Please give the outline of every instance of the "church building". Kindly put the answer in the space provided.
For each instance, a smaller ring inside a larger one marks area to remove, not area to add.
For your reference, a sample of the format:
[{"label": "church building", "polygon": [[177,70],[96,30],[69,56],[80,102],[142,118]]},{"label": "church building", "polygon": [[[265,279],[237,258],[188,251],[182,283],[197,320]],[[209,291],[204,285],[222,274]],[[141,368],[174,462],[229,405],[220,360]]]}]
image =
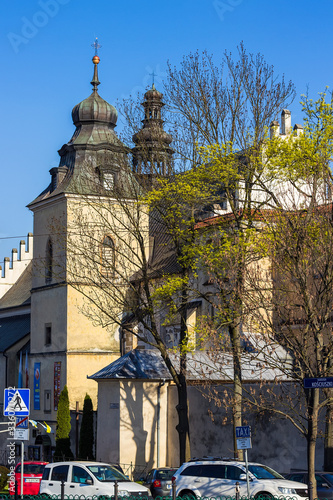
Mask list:
[{"label": "church building", "polygon": [[[13,251],[12,262],[6,260],[4,274],[0,279],[0,378],[3,386],[30,387],[30,419],[38,425],[30,428],[30,440],[26,445],[29,459],[51,460],[55,444],[56,417],[60,391],[67,385],[72,416],[71,440],[73,453],[77,457],[79,421],[86,393],[90,394],[96,414],[96,460],[146,467],[178,466],[177,412],[177,389],[158,350],[151,348],[128,332],[125,325],[131,321],[131,295],[126,311],[119,309],[119,325],[114,324],[101,314],[97,289],[102,289],[106,294],[110,285],[123,294],[121,284],[106,263],[115,261],[115,246],[123,244],[135,254],[130,236],[123,233],[130,213],[122,212],[123,199],[135,208],[135,194],[152,186],[157,175],[167,177],[172,171],[173,158],[172,137],[163,128],[163,95],[153,86],[144,94],[142,126],[133,137],[134,147],[131,151],[116,135],[117,109],[99,96],[98,57],[95,53],[91,95],[72,108],[72,117],[75,128],[73,135],[59,150],[59,166],[50,170],[50,183],[28,206],[33,214],[33,234],[20,244],[20,252]],[[213,406],[208,398],[203,398],[202,368],[210,363],[201,351],[188,355],[189,407],[190,412],[192,455],[233,454],[232,425],[224,425],[223,409]],[[179,272],[176,256],[168,247],[168,241],[158,223],[143,211],[142,218],[144,251],[153,271],[152,278]],[[278,422],[272,425],[271,449],[280,452],[292,442],[286,470],[299,461],[300,446],[306,447],[289,425],[287,435],[281,431],[289,424]],[[274,370],[265,369],[261,363],[247,361],[243,379],[247,387],[263,379],[272,382],[276,375]],[[220,367],[210,367],[211,382],[221,389],[221,372],[227,385],[232,379],[232,355],[227,353],[220,357]],[[192,333],[198,314],[209,314],[206,303],[197,299],[187,305],[186,318],[188,332]],[[161,317],[160,326],[167,348],[171,349],[179,343],[179,325],[164,325]],[[124,249],[124,266],[118,271],[132,277],[140,268],[139,260],[129,258]],[[268,455],[266,440],[257,445],[256,459],[264,461]],[[266,430],[267,422],[258,420],[255,427],[258,435]],[[0,434],[0,449],[5,449],[6,435]],[[113,205],[113,213],[104,211],[106,200]],[[204,285],[208,291],[210,284],[206,279]],[[97,269],[99,274],[98,283],[94,275]],[[70,255],[81,257],[75,261]]]}]

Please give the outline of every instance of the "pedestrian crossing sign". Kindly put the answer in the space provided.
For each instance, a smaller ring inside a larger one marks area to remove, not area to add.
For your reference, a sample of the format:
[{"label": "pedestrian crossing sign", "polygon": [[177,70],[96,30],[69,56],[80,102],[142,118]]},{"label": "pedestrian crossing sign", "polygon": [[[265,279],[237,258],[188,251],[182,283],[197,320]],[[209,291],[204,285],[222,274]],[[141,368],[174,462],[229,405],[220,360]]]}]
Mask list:
[{"label": "pedestrian crossing sign", "polygon": [[29,416],[30,411],[30,390],[26,389],[18,388],[20,389],[13,388],[9,388],[4,390],[4,416]]}]

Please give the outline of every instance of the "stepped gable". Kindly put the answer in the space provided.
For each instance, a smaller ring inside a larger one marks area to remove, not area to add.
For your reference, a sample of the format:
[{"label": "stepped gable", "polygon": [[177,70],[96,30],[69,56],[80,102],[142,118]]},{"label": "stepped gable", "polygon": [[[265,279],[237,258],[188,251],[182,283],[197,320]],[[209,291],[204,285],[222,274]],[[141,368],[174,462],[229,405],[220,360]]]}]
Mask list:
[{"label": "stepped gable", "polygon": [[30,262],[17,281],[12,286],[4,295],[0,300],[0,312],[6,309],[15,308],[26,306],[30,306],[31,300],[32,276],[32,268],[33,264]]}]

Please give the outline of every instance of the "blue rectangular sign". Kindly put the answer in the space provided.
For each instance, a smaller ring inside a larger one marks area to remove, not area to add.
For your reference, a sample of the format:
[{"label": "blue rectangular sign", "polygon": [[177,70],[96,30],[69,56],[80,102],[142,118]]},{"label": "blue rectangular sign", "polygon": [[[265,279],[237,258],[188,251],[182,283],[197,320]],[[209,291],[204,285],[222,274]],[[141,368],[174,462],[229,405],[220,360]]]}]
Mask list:
[{"label": "blue rectangular sign", "polygon": [[236,438],[250,438],[251,436],[251,430],[250,426],[238,426],[240,427],[236,427]]},{"label": "blue rectangular sign", "polygon": [[20,389],[13,388],[9,388],[4,390],[4,416],[29,416],[30,410],[30,390],[26,389],[18,388]]},{"label": "blue rectangular sign", "polygon": [[325,377],[321,378],[306,378],[303,380],[304,386],[304,388],[332,388],[333,386],[333,377]]},{"label": "blue rectangular sign", "polygon": [[35,362],[34,365],[34,410],[40,410],[40,385],[41,367],[41,363],[39,362]]}]

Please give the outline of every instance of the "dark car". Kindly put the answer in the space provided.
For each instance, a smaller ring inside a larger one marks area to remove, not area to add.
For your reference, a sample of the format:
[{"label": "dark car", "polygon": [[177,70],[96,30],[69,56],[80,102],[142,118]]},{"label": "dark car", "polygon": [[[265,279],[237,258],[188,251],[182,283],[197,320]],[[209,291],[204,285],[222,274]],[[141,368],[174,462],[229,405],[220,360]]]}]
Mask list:
[{"label": "dark car", "polygon": [[170,497],[172,493],[172,484],[171,479],[176,471],[176,468],[168,468],[164,467],[150,470],[143,482],[146,487],[149,488],[153,497],[154,498],[158,496],[165,497]]},{"label": "dark car", "polygon": [[[333,473],[327,472],[316,472],[315,474],[317,485],[317,490],[318,498],[333,500]],[[308,484],[308,473],[304,471],[302,472],[293,472],[285,475],[286,479],[300,482]]]}]

